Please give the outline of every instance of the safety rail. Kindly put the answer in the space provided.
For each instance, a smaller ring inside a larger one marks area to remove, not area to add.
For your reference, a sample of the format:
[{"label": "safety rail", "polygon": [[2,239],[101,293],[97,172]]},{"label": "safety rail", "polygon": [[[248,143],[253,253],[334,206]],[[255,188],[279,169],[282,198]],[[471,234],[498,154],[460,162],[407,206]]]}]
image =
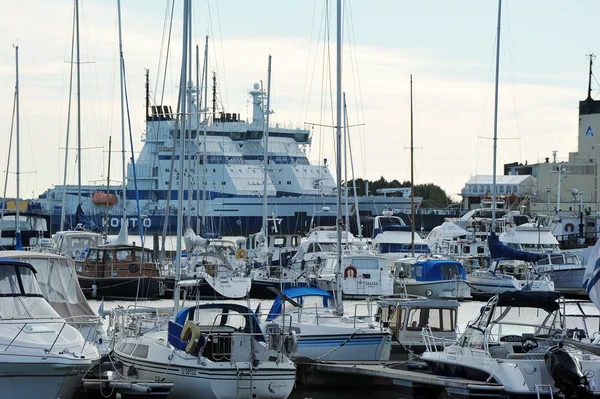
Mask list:
[{"label": "safety rail", "polygon": [[430,325],[425,325],[427,326],[423,327],[420,334],[426,347],[426,351],[431,352],[438,352],[438,347],[444,348],[447,346],[456,342],[456,340],[450,340],[446,337],[439,337],[434,335]]},{"label": "safety rail", "polygon": [[[11,347],[17,340],[22,333],[26,334],[31,333],[57,333],[51,345],[47,348],[40,346],[39,349],[44,351],[44,353],[51,353],[57,343],[59,338],[67,325],[74,327],[70,322],[60,320],[46,319],[48,320],[43,320],[27,322],[20,321],[2,320],[2,326],[13,325],[20,326],[19,330],[2,351],[8,352]],[[99,325],[95,322],[81,322],[75,323],[80,326],[88,325],[94,327]],[[86,340],[82,347],[80,355],[83,353],[87,345],[96,345],[88,340],[85,336]],[[41,331],[42,330],[35,331],[35,326],[45,326],[47,330]],[[88,339],[90,334],[95,334],[96,329],[90,328],[88,332]],[[48,325],[60,325],[58,332]],[[0,344],[0,348],[5,345]],[[32,349],[31,348],[28,344],[28,349]]]}]

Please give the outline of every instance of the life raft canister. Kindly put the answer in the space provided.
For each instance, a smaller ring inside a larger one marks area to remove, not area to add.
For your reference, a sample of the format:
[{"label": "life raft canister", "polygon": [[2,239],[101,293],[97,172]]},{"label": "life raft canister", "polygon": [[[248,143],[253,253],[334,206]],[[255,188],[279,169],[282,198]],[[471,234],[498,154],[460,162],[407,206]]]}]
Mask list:
[{"label": "life raft canister", "polygon": [[357,276],[357,268],[352,265],[350,265],[346,267],[344,271],[344,278],[356,278]]}]

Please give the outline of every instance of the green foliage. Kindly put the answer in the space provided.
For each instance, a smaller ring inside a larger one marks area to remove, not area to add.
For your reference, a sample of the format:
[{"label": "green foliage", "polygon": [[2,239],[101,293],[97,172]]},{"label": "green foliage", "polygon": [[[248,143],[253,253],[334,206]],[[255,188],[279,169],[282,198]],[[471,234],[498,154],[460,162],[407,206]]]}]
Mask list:
[{"label": "green foliage", "polygon": [[[426,208],[445,208],[455,203],[446,193],[442,188],[432,183],[428,183],[426,184],[419,184],[415,185],[414,190],[415,197],[422,197],[421,207]],[[369,186],[368,189],[370,194],[375,194],[377,189],[384,188],[397,188],[410,187],[410,181],[399,182],[399,181],[395,179],[388,182],[382,175],[378,180],[372,181],[368,181]],[[366,180],[360,178],[356,180],[357,191],[359,195],[364,195],[365,193]],[[400,193],[395,193],[386,195],[390,196],[400,196]],[[352,181],[349,181],[349,189],[352,190]]]}]

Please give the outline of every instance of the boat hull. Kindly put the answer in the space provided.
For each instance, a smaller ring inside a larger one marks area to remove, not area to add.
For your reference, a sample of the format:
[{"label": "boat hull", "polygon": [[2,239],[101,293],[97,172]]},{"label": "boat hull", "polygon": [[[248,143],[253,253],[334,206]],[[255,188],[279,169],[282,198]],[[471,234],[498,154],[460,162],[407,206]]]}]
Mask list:
[{"label": "boat hull", "polygon": [[[433,299],[455,299],[457,300],[472,299],[471,288],[467,282],[462,280],[433,281],[427,282],[422,282],[407,280],[405,280],[406,293],[410,295],[424,296]],[[396,285],[395,290],[398,289]]]},{"label": "boat hull", "polygon": [[1,353],[0,358],[0,390],[2,398],[39,398],[43,399],[70,398],[78,387],[84,374],[92,367],[92,362],[88,359],[69,358],[53,355],[38,356],[34,354],[19,354]]},{"label": "boat hull", "polygon": [[143,276],[141,278],[123,277],[111,277],[97,278],[78,275],[78,280],[84,294],[89,298],[133,299],[137,297],[150,299],[164,297],[165,289],[165,279],[160,277],[153,277],[151,278]]},{"label": "boat hull", "polygon": [[581,267],[582,268],[573,268],[565,270],[555,269],[550,275],[554,283],[556,290],[564,294],[579,295],[586,296],[587,292],[583,287],[585,268]]},{"label": "boat hull", "polygon": [[304,282],[289,281],[289,280],[280,282],[279,280],[273,279],[253,279],[250,292],[250,297],[254,299],[275,299],[278,295],[268,288],[275,288],[278,290],[283,291],[290,288],[303,287],[308,287],[308,283]]},{"label": "boat hull", "polygon": [[124,371],[134,364],[138,379],[154,381],[155,378],[174,383],[169,398],[180,399],[188,399],[196,396],[205,399],[251,399],[255,398],[284,399],[289,396],[294,386],[295,378],[295,370],[294,366],[280,367],[274,362],[262,363],[255,367],[248,363],[237,362],[233,364],[229,362],[211,364],[205,367],[201,367],[198,359],[190,356],[190,360],[182,364],[176,360],[169,364],[158,362],[145,362],[135,358],[135,361],[121,354],[117,354],[117,358],[122,361]]},{"label": "boat hull", "polygon": [[[305,357],[311,359],[334,361],[382,361],[389,360],[391,351],[391,337],[388,333],[383,333],[361,334],[312,335],[306,334],[298,334],[298,357]],[[302,329],[307,328],[303,326]]]}]

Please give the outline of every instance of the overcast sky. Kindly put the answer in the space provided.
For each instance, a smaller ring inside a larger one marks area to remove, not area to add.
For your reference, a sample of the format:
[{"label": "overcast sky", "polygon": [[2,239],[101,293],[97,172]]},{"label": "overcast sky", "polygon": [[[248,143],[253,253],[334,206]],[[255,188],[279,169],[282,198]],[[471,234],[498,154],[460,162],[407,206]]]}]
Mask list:
[{"label": "overcast sky", "polygon": [[[454,195],[473,174],[492,174],[493,83],[497,12],[497,2],[489,0],[357,1],[346,2],[343,84],[347,93],[350,124],[365,124],[351,130],[356,177],[409,180],[410,151],[409,74],[414,76],[415,183],[435,183]],[[576,149],[578,101],[586,98],[588,62],[585,55],[600,50],[600,6],[596,0],[504,0],[501,45],[498,170],[501,174],[503,162],[537,162],[557,150],[561,159]],[[328,64],[324,37],[325,1],[214,0],[194,2],[194,38],[203,52],[205,34],[209,34],[209,69],[217,72],[220,97],[227,111],[248,115],[248,91],[254,82],[265,80],[269,52],[273,57],[272,92],[273,123],[304,127],[306,122],[328,124],[335,118],[329,106],[331,97],[329,75],[335,80],[335,4],[330,4],[330,40],[331,68]],[[5,144],[9,141],[15,77],[13,44],[19,44],[20,61],[22,197],[36,196],[63,179],[73,10],[73,0],[21,0],[4,3],[0,31],[0,133]],[[82,109],[83,183],[106,182],[109,135],[113,138],[112,180],[121,182],[117,12],[117,0],[80,0],[82,82],[81,87]],[[139,152],[144,131],[144,69],[149,67],[153,97],[161,98],[156,76],[165,70],[165,15],[171,3],[165,0],[122,0],[123,43],[135,152]],[[175,106],[181,46],[181,0],[176,1],[164,103]],[[333,131],[315,128],[310,159],[316,163],[327,157],[333,167]],[[77,183],[75,150],[69,153],[68,183]],[[15,195],[15,165],[13,146],[7,195]],[[0,156],[0,170],[5,170],[9,147],[5,145]],[[75,147],[76,123],[72,109],[71,148]]]}]

